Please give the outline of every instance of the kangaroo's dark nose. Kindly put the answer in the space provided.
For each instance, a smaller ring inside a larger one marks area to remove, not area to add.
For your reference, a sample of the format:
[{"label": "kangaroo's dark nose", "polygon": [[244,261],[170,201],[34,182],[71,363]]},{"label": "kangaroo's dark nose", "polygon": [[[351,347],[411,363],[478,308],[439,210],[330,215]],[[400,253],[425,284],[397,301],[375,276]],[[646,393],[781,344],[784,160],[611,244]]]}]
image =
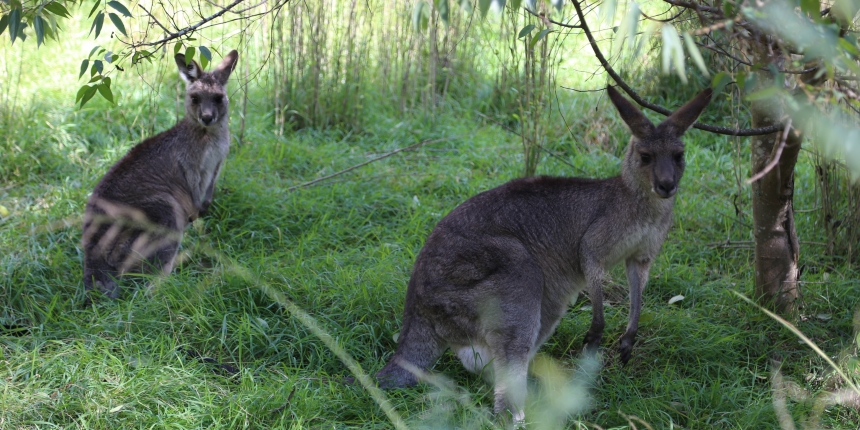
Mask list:
[{"label": "kangaroo's dark nose", "polygon": [[655,183],[654,191],[662,198],[667,198],[672,196],[676,193],[677,187],[674,182],[666,181],[659,181]]},{"label": "kangaroo's dark nose", "polygon": [[201,122],[206,126],[211,125],[214,120],[214,115],[210,113],[202,113],[200,117]]}]

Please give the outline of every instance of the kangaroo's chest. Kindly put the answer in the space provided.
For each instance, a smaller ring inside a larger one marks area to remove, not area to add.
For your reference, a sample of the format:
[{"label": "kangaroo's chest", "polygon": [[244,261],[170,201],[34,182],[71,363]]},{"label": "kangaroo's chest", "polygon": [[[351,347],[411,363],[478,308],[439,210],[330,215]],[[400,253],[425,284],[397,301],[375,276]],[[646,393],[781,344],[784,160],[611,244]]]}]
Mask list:
[{"label": "kangaroo's chest", "polygon": [[229,150],[229,138],[219,138],[213,140],[206,145],[197,162],[196,171],[200,172],[195,185],[198,190],[201,194],[207,189],[218,173],[220,167],[227,155]]},{"label": "kangaroo's chest", "polygon": [[664,217],[653,222],[628,226],[609,244],[604,262],[607,269],[616,265],[632,257],[636,257],[644,259],[653,259],[659,251],[665,238],[671,223],[671,213]]}]

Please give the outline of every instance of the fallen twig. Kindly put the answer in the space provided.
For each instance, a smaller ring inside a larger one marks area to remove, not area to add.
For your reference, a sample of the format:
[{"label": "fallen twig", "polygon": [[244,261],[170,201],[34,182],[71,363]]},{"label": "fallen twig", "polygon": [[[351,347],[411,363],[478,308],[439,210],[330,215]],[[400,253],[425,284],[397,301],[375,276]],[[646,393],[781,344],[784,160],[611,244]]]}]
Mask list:
[{"label": "fallen twig", "polygon": [[322,177],[288,188],[286,192],[291,192],[301,188],[304,188],[332,178],[346,173],[369,164],[373,162],[378,161],[404,151],[415,149],[423,145],[430,143],[435,143],[453,139],[455,137],[445,137],[447,138],[433,139],[427,139],[406,147],[400,148],[367,161],[358,164],[332,174]]}]

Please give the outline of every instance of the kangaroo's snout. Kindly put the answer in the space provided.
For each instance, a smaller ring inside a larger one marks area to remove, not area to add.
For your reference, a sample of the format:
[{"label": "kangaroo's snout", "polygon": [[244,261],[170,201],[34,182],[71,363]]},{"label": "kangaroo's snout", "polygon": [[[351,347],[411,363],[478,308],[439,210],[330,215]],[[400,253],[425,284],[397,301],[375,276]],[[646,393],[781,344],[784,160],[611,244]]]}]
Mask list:
[{"label": "kangaroo's snout", "polygon": [[656,194],[662,198],[668,198],[674,196],[677,191],[677,184],[673,181],[657,181],[653,189]]},{"label": "kangaroo's snout", "polygon": [[212,124],[216,121],[217,117],[216,113],[210,112],[202,112],[199,118],[200,123],[205,126],[208,126]]}]

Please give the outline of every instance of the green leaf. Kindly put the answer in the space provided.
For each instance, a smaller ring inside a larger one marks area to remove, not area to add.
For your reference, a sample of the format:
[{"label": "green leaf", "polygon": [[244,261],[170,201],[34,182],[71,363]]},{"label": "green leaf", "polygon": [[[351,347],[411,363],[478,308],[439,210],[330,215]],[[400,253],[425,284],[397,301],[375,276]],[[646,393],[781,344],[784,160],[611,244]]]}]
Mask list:
[{"label": "green leaf", "polygon": [[449,0],[436,0],[436,8],[443,23],[447,26],[449,22],[449,12],[450,14]]},{"label": "green leaf", "polygon": [[108,5],[126,17],[130,17],[132,16],[130,12],[124,5],[119,2],[114,0],[109,2],[108,1]]},{"label": "green leaf", "polygon": [[9,14],[9,19],[8,24],[10,36],[13,45],[18,34],[21,29],[21,9],[13,9]]},{"label": "green leaf", "polygon": [[21,42],[26,41],[27,37],[25,30],[27,28],[28,24],[24,22],[22,22],[20,28],[18,32],[17,38],[23,41]]},{"label": "green leaf", "polygon": [[741,71],[736,74],[735,79],[737,86],[742,93],[745,89],[746,81],[747,74],[745,72]]},{"label": "green leaf", "polygon": [[98,9],[101,3],[101,0],[96,0],[96,1],[93,6],[93,7],[88,15],[88,18],[92,16]]},{"label": "green leaf", "polygon": [[50,26],[46,30],[46,34],[50,37],[57,41],[58,41],[58,30],[59,28],[56,21],[56,16],[49,14],[44,15],[49,20]]},{"label": "green leaf", "polygon": [[127,35],[125,27],[119,16],[114,13],[109,13],[109,17],[112,22],[115,26],[123,35],[127,37],[129,35]]},{"label": "green leaf", "polygon": [[179,53],[182,47],[183,46],[181,42],[177,42],[174,46],[173,52],[174,50],[174,56]]},{"label": "green leaf", "polygon": [[198,49],[200,53],[201,67],[204,69],[206,69],[211,61],[212,56],[210,50],[205,46],[199,46]]},{"label": "green leaf", "polygon": [[522,2],[522,0],[511,0],[511,8],[515,11],[519,10],[521,6]]},{"label": "green leaf", "polygon": [[78,89],[80,90],[78,91],[76,96],[75,103],[76,103],[81,100],[83,96],[90,87],[89,85],[84,85]]},{"label": "green leaf", "polygon": [[696,65],[700,70],[705,77],[709,77],[710,76],[702,56],[692,37],[689,33],[685,32],[683,39],[687,50],[691,58]]},{"label": "green leaf", "polygon": [[640,10],[636,2],[630,2],[629,6],[621,25],[617,37],[621,42],[618,47],[623,48],[625,43],[631,47],[635,47],[636,31],[640,15]]},{"label": "green leaf", "polygon": [[775,86],[771,86],[747,95],[744,100],[751,101],[757,101],[762,100],[769,99],[776,96],[780,94],[781,92],[780,88]]},{"label": "green leaf", "polygon": [[95,29],[94,39],[98,37],[100,33],[103,26],[104,20],[104,13],[99,12],[96,16],[91,27],[90,32],[88,35],[93,32],[93,29]]},{"label": "green leaf", "polygon": [[529,44],[529,49],[533,49],[536,44],[548,34],[548,33],[552,31],[548,29],[544,29],[535,36],[532,39]]},{"label": "green leaf", "polygon": [[135,52],[132,57],[132,63],[133,65],[140,61],[142,60],[140,59],[146,59],[151,61],[150,58],[150,54],[148,51],[144,50],[140,50]]},{"label": "green leaf", "polygon": [[9,21],[9,16],[8,14],[4,14],[0,19],[0,35],[7,28]]},{"label": "green leaf", "polygon": [[422,32],[426,29],[429,24],[429,11],[430,7],[428,3],[423,0],[419,0],[415,5],[413,9],[412,20],[413,26],[418,33]]},{"label": "green leaf", "polygon": [[81,99],[80,105],[81,109],[95,94],[97,90],[96,86],[89,86],[83,95]]},{"label": "green leaf", "polygon": [[734,17],[735,13],[735,6],[734,2],[730,1],[724,1],[723,4],[723,13],[726,18],[730,18]]},{"label": "green leaf", "polygon": [[711,86],[715,94],[720,94],[723,90],[727,84],[731,82],[731,77],[728,73],[724,72],[718,72],[712,80]]},{"label": "green leaf", "polygon": [[486,18],[486,16],[490,8],[492,1],[493,0],[478,0],[479,10],[482,18]]},{"label": "green leaf", "polygon": [[186,65],[190,65],[193,60],[196,52],[196,48],[194,47],[187,47],[184,54],[185,56]]},{"label": "green leaf", "polygon": [[71,16],[67,9],[60,3],[56,1],[52,1],[44,6],[44,9],[54,14],[55,15],[67,18],[70,18]]},{"label": "green leaf", "polygon": [[522,38],[527,35],[531,33],[535,28],[535,25],[531,24],[529,24],[524,27],[521,30],[518,35],[518,38]]},{"label": "green leaf", "polygon": [[110,102],[115,104],[112,92],[110,88],[110,78],[106,78],[102,82],[102,83],[97,86],[98,91],[101,95],[104,98]]},{"label": "green leaf", "polygon": [[600,4],[599,17],[599,22],[604,22],[611,23],[614,19],[616,8],[616,0],[605,0]]},{"label": "green leaf", "polygon": [[92,70],[100,75],[102,74],[103,70],[103,62],[100,60],[96,60],[93,62],[93,66]]},{"label": "green leaf", "polygon": [[104,58],[107,63],[112,63],[113,61],[113,52],[111,51],[109,51],[105,54]]},{"label": "green leaf", "polygon": [[[838,45],[847,52],[851,54],[856,56],[860,56],[860,50],[858,50],[857,46],[850,41],[845,38],[839,38]],[[2,24],[0,24],[0,32],[2,32]]]},{"label": "green leaf", "polygon": [[33,23],[34,29],[37,39],[37,49],[44,42],[45,28],[45,20],[39,15],[35,15]]},{"label": "green leaf", "polygon": [[87,70],[89,66],[89,59],[84,59],[81,64],[80,69],[79,80]]},{"label": "green leaf", "polygon": [[199,46],[198,49],[202,57],[209,61],[213,60],[212,59],[212,55],[210,50],[205,46]]},{"label": "green leaf", "polygon": [[800,6],[802,11],[807,14],[811,17],[816,20],[820,20],[821,15],[820,8],[820,0],[800,0]]},{"label": "green leaf", "polygon": [[662,72],[668,75],[673,65],[676,72],[683,83],[687,83],[684,66],[684,57],[680,37],[672,24],[665,23],[661,29],[663,46],[661,51],[662,57]]}]

